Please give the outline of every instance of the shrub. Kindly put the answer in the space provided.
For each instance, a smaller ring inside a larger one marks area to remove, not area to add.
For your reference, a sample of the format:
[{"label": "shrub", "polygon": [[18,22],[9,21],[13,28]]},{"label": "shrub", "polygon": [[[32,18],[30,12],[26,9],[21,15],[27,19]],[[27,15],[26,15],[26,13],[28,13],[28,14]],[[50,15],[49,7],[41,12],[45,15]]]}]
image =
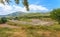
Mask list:
[{"label": "shrub", "polygon": [[52,19],[53,19],[59,22],[60,25],[60,8],[57,9],[55,9],[51,11],[51,15],[50,15]]},{"label": "shrub", "polygon": [[6,23],[7,22],[7,18],[3,17],[0,19],[0,24]]}]

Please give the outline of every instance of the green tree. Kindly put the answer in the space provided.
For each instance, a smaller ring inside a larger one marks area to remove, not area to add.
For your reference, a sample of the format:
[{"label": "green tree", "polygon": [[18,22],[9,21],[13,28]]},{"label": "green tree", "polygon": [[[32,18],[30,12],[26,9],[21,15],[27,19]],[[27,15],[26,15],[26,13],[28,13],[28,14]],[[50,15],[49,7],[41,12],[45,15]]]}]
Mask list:
[{"label": "green tree", "polygon": [[[27,11],[29,11],[29,9],[28,0],[23,0],[23,2],[22,2],[24,6],[25,6]],[[3,1],[5,0],[0,0],[0,3],[5,4],[4,2],[7,2],[9,4],[10,1],[11,3],[11,0],[7,0]],[[19,1],[21,0],[14,0],[16,4],[17,4],[21,3]]]},{"label": "green tree", "polygon": [[3,17],[0,19],[0,24],[6,23],[7,22],[7,18]]},{"label": "green tree", "polygon": [[60,8],[57,9],[54,9],[51,11],[51,15],[50,15],[52,19],[53,19],[59,22],[60,25]]}]

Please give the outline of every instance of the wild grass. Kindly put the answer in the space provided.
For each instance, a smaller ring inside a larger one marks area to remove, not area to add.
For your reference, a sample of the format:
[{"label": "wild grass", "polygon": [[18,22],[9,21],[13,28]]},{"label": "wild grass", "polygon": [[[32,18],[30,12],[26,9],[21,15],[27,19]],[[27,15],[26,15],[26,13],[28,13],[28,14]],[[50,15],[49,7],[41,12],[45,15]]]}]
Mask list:
[{"label": "wild grass", "polygon": [[23,30],[24,28],[27,29],[31,29],[34,30],[32,29],[38,30],[42,30],[40,29],[45,30],[53,30],[60,31],[60,25],[56,25],[48,26],[37,25],[33,25],[23,24],[18,24],[13,22],[9,22],[6,24],[10,25],[22,27]]},{"label": "wild grass", "polygon": [[8,37],[12,36],[14,30],[6,27],[5,28],[1,28],[0,26],[0,37]]},{"label": "wild grass", "polygon": [[57,25],[55,24],[51,26],[46,26],[36,25],[32,25],[24,24],[26,25],[22,24],[18,24],[13,22],[7,22],[8,25],[14,26],[18,26],[20,28],[11,28],[3,27],[5,28],[0,27],[0,37],[60,37],[60,25]]},{"label": "wild grass", "polygon": [[[0,26],[0,37],[55,37],[59,37],[60,33],[60,25],[48,26],[39,26],[27,25],[19,25],[21,26],[18,25],[20,28],[6,28],[8,27],[2,28]],[[15,25],[16,27],[17,25],[17,24]],[[24,35],[25,36],[23,36],[23,35]]]},{"label": "wild grass", "polygon": [[18,20],[22,21],[31,22],[33,21],[31,19],[23,18]]}]

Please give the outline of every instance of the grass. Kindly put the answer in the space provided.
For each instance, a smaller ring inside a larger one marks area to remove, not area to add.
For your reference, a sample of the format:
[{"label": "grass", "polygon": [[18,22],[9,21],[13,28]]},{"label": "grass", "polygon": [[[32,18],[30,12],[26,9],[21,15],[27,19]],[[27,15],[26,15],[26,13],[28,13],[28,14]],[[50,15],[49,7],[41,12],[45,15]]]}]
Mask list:
[{"label": "grass", "polygon": [[[60,33],[60,25],[50,26],[39,26],[27,25],[23,25],[18,27],[21,27],[19,28],[9,28],[5,27],[5,28],[0,27],[0,37],[55,37],[59,37]],[[25,36],[23,36],[23,35],[24,35]]]},{"label": "grass", "polygon": [[23,30],[24,28],[26,29],[30,29],[34,30],[32,29],[41,30],[41,29],[44,30],[51,30],[60,31],[60,25],[58,25],[46,26],[37,25],[33,25],[23,24],[19,24],[12,22],[8,22],[9,26],[10,25],[22,27]]},{"label": "grass", "polygon": [[[9,22],[8,20],[7,24],[13,26],[18,26],[20,28],[10,28],[4,27],[0,27],[0,37],[60,37],[60,25],[55,25],[55,24],[51,26],[47,26],[35,25],[23,24],[18,24],[13,22]],[[18,20],[22,21],[31,22],[33,21],[31,19],[23,18]],[[52,19],[50,18],[41,18],[37,17],[41,20],[46,21],[52,21]],[[37,15],[35,16],[40,16],[39,12],[38,14],[34,14],[34,16]],[[33,14],[28,15],[32,17]],[[43,15],[45,14],[40,14]],[[37,18],[36,17],[36,19],[37,19]]]},{"label": "grass", "polygon": [[12,32],[13,30],[9,28],[4,27],[6,28],[1,28],[0,26],[0,37],[9,37],[14,33]]},{"label": "grass", "polygon": [[[26,34],[24,30],[21,30],[20,28],[7,28],[7,27],[4,27],[4,28],[0,27],[0,37],[23,37],[23,35],[25,35]],[[25,36],[24,37],[25,37]]]},{"label": "grass", "polygon": [[[11,28],[3,27],[5,28],[0,27],[0,37],[56,37],[60,37],[60,25],[56,25],[48,26],[34,25],[30,25],[26,24],[26,25],[14,23],[15,22],[8,22],[6,23],[12,26],[18,26],[20,28]],[[25,36],[23,36],[23,35],[24,35]]]},{"label": "grass", "polygon": [[29,19],[24,18],[20,19],[20,21],[32,22],[32,20],[30,19]]}]

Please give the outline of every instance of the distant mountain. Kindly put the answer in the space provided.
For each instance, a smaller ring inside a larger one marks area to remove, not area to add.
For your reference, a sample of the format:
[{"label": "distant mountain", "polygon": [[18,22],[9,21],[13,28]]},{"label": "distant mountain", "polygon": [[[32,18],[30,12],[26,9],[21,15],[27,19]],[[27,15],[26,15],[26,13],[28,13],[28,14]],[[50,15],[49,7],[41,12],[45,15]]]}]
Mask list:
[{"label": "distant mountain", "polygon": [[25,12],[17,11],[19,12],[15,12],[5,15],[0,15],[0,17],[4,17],[11,16],[21,16],[27,14]]},{"label": "distant mountain", "polygon": [[49,13],[27,13],[19,11],[18,12],[14,12],[6,15],[0,15],[0,17],[9,17],[10,16],[14,17],[18,16],[19,18],[19,16],[23,17],[28,16],[49,16],[51,14]]},{"label": "distant mountain", "polygon": [[25,14],[27,13],[22,12],[18,11],[20,12],[16,12],[6,15],[9,16],[20,16]]},{"label": "distant mountain", "polygon": [[0,17],[5,17],[5,15],[0,15]]}]

